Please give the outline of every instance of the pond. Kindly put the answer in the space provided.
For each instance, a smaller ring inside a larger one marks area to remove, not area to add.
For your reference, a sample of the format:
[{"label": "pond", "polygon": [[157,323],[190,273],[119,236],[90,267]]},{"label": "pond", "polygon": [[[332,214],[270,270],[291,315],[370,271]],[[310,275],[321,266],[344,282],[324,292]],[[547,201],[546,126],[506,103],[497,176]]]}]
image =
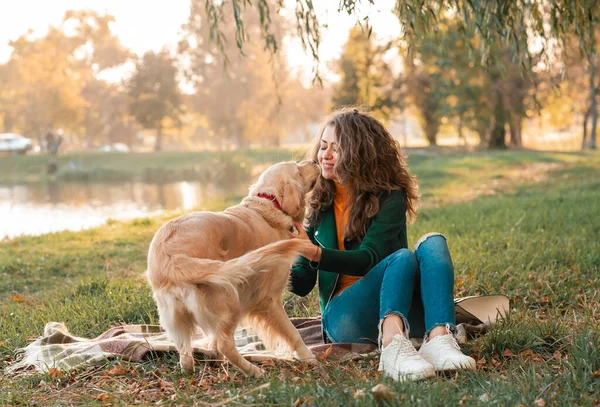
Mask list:
[{"label": "pond", "polygon": [[109,219],[122,220],[157,215],[165,211],[190,211],[209,200],[234,195],[244,195],[247,190],[247,185],[228,186],[193,182],[178,182],[163,184],[154,184],[138,182],[128,183],[50,183],[44,184],[0,186],[0,239],[24,235],[36,235],[65,230],[80,230],[104,224]]}]

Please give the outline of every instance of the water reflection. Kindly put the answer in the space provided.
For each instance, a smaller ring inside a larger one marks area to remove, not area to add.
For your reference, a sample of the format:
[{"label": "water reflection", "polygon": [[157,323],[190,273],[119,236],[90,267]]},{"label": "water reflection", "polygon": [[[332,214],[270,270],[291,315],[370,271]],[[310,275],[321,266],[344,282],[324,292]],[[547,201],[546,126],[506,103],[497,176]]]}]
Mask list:
[{"label": "water reflection", "polygon": [[35,235],[64,230],[79,230],[103,224],[108,218],[121,220],[154,215],[166,210],[192,210],[208,200],[221,196],[245,193],[246,186],[227,187],[193,182],[181,182],[166,184],[150,184],[135,182],[119,184],[50,183],[39,185],[0,186],[0,238],[22,235]]}]

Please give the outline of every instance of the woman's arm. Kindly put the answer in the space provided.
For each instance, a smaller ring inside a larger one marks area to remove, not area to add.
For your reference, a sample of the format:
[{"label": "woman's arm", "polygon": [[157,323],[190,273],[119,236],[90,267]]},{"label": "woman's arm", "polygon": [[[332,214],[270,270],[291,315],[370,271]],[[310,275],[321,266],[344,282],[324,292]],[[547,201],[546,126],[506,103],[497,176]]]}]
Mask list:
[{"label": "woman's arm", "polygon": [[373,219],[365,237],[357,250],[339,250],[323,248],[319,259],[319,270],[357,276],[363,276],[384,258],[401,248],[407,248],[406,215],[406,200],[404,191],[393,191],[381,199],[379,212]]},{"label": "woman's arm", "polygon": [[[317,270],[315,267],[311,267],[311,262],[318,262],[320,258],[320,249],[316,244],[313,247],[306,251],[306,253],[301,253],[302,257],[292,266],[290,276],[290,285],[289,290],[293,293],[300,296],[305,296],[310,293],[316,284],[317,276]],[[291,234],[290,237],[310,240],[314,243],[314,239],[309,236],[314,236],[314,231],[309,228],[308,233],[305,231],[300,223],[295,223],[295,226],[298,231],[298,234]]]}]

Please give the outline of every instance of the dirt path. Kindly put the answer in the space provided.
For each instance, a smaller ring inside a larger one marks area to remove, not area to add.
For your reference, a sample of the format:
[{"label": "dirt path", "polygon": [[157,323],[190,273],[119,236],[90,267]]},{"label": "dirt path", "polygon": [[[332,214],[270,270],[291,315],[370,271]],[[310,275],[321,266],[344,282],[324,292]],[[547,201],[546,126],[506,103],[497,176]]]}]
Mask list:
[{"label": "dirt path", "polygon": [[482,183],[466,184],[462,183],[454,185],[446,185],[442,188],[452,191],[450,194],[442,193],[434,193],[434,197],[426,200],[422,203],[422,207],[436,207],[451,204],[471,201],[481,196],[487,196],[510,192],[513,187],[523,184],[532,183],[538,183],[547,180],[549,173],[565,166],[565,163],[538,163],[540,162],[523,165],[518,167],[508,169],[500,176]]}]

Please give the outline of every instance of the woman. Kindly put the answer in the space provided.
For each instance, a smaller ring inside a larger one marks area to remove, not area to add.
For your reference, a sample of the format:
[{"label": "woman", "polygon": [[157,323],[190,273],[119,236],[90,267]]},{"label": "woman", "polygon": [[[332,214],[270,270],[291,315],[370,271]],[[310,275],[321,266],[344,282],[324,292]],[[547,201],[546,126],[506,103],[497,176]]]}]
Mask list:
[{"label": "woman", "polygon": [[[406,224],[415,217],[419,198],[417,181],[409,172],[399,146],[382,124],[370,115],[351,109],[333,113],[324,124],[312,155],[321,165],[321,175],[309,200],[305,229],[297,223],[298,234],[291,236],[310,240],[315,244],[292,269],[291,291],[302,296],[308,295],[318,281],[323,330],[327,340],[334,342],[377,342],[381,350],[379,369],[387,376],[399,381],[416,380],[434,376],[436,371],[475,369],[475,361],[462,353],[452,334],[455,327],[453,298],[454,270],[445,237],[440,234],[429,234],[418,240],[414,253],[408,250]],[[424,343],[418,353],[409,340],[409,331],[413,336],[424,335]]]}]

